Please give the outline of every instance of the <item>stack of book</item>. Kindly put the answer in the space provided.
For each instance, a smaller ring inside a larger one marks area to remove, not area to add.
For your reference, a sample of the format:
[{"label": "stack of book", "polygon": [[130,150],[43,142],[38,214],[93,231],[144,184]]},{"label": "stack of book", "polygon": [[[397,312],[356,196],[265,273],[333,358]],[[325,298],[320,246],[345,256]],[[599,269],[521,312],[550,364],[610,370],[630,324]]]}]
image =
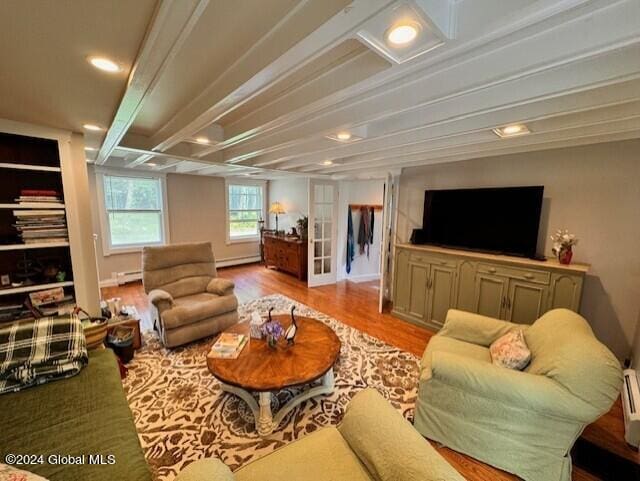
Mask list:
[{"label": "stack of book", "polygon": [[13,213],[16,219],[14,226],[18,232],[20,237],[25,244],[68,242],[68,234],[64,210],[48,209],[44,210],[14,210]]},{"label": "stack of book", "polygon": [[20,192],[20,196],[15,200],[18,204],[44,208],[49,207],[60,207],[62,200],[58,192],[54,190],[46,190],[22,189]]},{"label": "stack of book", "polygon": [[248,341],[248,336],[243,334],[229,333],[222,333],[212,347],[207,357],[222,359],[236,359],[240,354]]}]

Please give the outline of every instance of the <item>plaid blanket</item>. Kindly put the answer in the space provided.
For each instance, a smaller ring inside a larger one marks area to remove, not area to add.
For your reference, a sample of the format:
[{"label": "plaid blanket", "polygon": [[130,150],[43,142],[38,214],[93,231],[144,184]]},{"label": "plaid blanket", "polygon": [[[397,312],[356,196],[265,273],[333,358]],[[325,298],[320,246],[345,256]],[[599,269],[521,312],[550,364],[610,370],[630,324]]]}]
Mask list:
[{"label": "plaid blanket", "polygon": [[78,373],[88,362],[88,357],[84,332],[80,321],[76,315],[41,318],[36,320],[19,322],[0,327],[0,394],[17,391],[54,380],[70,377]]}]

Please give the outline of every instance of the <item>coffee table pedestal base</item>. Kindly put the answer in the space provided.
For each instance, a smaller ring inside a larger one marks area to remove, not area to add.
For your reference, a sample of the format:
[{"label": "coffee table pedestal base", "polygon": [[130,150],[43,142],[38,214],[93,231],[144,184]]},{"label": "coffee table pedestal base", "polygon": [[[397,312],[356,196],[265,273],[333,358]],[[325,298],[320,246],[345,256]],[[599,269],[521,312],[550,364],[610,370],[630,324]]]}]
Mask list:
[{"label": "coffee table pedestal base", "polygon": [[331,394],[334,389],[334,374],[332,368],[321,379],[321,383],[305,390],[293,398],[282,407],[274,416],[271,409],[272,392],[259,392],[259,404],[255,399],[251,393],[243,389],[223,383],[221,383],[221,389],[226,392],[232,393],[245,401],[253,413],[257,430],[260,436],[266,436],[270,434],[275,430],[290,411],[306,400],[319,395]]}]

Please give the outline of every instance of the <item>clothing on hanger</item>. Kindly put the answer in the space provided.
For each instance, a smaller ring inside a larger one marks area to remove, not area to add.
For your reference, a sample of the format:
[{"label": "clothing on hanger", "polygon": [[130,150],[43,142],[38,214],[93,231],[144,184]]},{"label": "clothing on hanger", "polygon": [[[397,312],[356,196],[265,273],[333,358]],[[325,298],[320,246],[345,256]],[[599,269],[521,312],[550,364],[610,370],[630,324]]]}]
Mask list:
[{"label": "clothing on hanger", "polygon": [[353,226],[351,207],[348,207],[348,211],[347,242],[347,249],[346,270],[349,274],[351,270],[351,264],[355,257],[355,248]]},{"label": "clothing on hanger", "polygon": [[367,258],[369,258],[369,246],[372,242],[371,219],[370,209],[366,206],[362,206],[360,210],[360,220],[358,236],[359,253],[362,255],[366,250]]}]

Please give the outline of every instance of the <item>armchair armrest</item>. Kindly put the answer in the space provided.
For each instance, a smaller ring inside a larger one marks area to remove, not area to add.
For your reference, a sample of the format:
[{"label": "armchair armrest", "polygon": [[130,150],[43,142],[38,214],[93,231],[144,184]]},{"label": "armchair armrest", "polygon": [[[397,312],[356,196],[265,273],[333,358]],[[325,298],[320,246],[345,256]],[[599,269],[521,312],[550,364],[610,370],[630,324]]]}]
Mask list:
[{"label": "armchair armrest", "polygon": [[217,458],[205,458],[197,461],[189,465],[179,473],[175,480],[176,481],[234,481],[235,478],[230,469]]},{"label": "armchair armrest", "polygon": [[446,319],[443,328],[439,331],[439,335],[442,335],[466,342],[487,347],[500,337],[505,334],[515,329],[526,329],[527,326],[464,311],[454,309],[450,309],[447,313]]},{"label": "armchair armrest", "polygon": [[174,305],[174,300],[170,293],[164,290],[160,289],[155,289],[150,291],[148,295],[149,301],[160,311],[170,308]]},{"label": "armchair armrest", "polygon": [[447,352],[437,351],[433,353],[431,367],[433,378],[458,388],[501,403],[521,407],[542,414],[585,423],[593,422],[599,415],[598,410],[572,394],[563,386],[548,377],[505,368],[489,363]]},{"label": "armchair armrest", "polygon": [[228,279],[222,278],[212,278],[208,284],[206,288],[207,292],[221,296],[231,295],[235,286],[234,282]]},{"label": "armchair armrest", "polygon": [[445,479],[449,481],[464,481],[464,480],[406,420],[375,389],[367,389],[357,394],[351,401],[338,429],[351,448],[377,481],[391,480],[398,481],[411,481],[415,480],[432,481]]}]

